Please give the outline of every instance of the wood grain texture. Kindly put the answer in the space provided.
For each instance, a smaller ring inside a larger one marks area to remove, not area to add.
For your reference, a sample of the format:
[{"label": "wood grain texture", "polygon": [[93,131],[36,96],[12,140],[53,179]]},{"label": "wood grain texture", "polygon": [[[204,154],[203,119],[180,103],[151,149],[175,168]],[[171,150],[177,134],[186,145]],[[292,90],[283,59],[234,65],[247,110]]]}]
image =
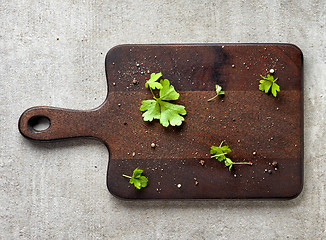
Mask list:
[{"label": "wood grain texture", "polygon": [[[296,46],[288,44],[222,44],[184,45],[119,45],[108,52],[105,63],[108,86],[108,94],[104,103],[96,109],[85,111],[78,111],[48,107],[36,107],[26,110],[20,118],[19,127],[21,134],[31,139],[44,141],[83,136],[98,138],[106,144],[110,154],[107,178],[108,190],[116,196],[129,199],[215,199],[294,198],[301,192],[303,184],[303,91],[302,69],[303,57],[301,52]],[[146,79],[153,72],[162,72],[180,94],[180,99],[175,102],[184,105],[187,111],[187,115],[181,127],[171,127],[165,128],[156,121],[149,123],[143,121],[139,109],[142,100],[151,99],[151,93],[144,86]],[[235,161],[252,161],[254,166],[236,166],[231,174],[222,164],[210,158],[210,146],[219,144],[224,139],[233,151],[229,155]],[[276,98],[258,90],[260,74],[265,75],[270,68],[275,69],[281,91]],[[135,167],[141,168],[149,179],[149,187],[136,191],[121,174],[131,174]],[[45,116],[50,119],[51,125],[46,131],[35,131],[30,125],[29,120],[36,116]],[[224,97],[207,102],[214,94],[215,84],[221,85],[226,93]],[[277,172],[269,164],[274,161],[278,162]],[[205,161],[204,167],[199,163],[200,159]],[[156,144],[157,148],[151,148],[152,141]],[[133,79],[137,80],[140,84],[133,84]],[[265,169],[272,170],[272,174],[268,174]]]}]

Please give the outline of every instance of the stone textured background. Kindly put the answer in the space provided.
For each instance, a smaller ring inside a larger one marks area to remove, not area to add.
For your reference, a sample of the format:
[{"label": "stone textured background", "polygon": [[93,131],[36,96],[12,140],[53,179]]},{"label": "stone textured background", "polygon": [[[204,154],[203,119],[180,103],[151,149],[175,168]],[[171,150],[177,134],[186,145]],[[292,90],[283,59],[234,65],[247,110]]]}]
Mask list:
[{"label": "stone textured background", "polygon": [[[324,0],[242,1],[171,1],[157,0],[143,1],[57,0],[0,0],[0,141],[0,239],[304,239],[326,239],[326,175],[326,126],[325,110],[326,106],[326,4]],[[26,140],[18,133],[17,124],[20,115],[28,106],[47,105],[76,109],[89,109],[100,105],[105,99],[107,89],[104,70],[104,60],[106,52],[115,45],[125,43],[208,43],[271,42],[294,43],[302,49],[304,55],[305,101],[305,183],[303,192],[297,199],[286,201],[122,201],[111,196],[107,190],[105,180],[108,157],[106,147],[96,140],[78,139],[53,143],[37,143]]]}]

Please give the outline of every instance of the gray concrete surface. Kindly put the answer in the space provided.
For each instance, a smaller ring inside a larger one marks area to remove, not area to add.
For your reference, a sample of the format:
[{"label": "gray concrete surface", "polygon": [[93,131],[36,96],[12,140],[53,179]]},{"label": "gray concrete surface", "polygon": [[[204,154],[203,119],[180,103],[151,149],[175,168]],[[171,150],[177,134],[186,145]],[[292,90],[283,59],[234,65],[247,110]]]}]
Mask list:
[{"label": "gray concrete surface", "polygon": [[[0,125],[0,239],[304,239],[326,239],[326,174],[326,127],[325,111],[326,107],[326,5],[324,0],[274,1],[165,1],[161,0],[141,1],[105,1],[85,0],[81,1],[1,0],[0,5]],[[292,201],[165,201],[127,202],[116,199],[107,192],[105,181],[108,153],[105,146],[94,140],[81,139],[52,143],[33,143],[23,138],[18,132],[17,122],[22,111],[31,106],[46,105],[76,109],[90,109],[104,102],[107,90],[104,69],[104,58],[107,51],[115,45],[125,43],[204,43],[208,42],[287,42],[296,44],[302,49],[305,59],[305,97],[305,183],[303,193]]]}]

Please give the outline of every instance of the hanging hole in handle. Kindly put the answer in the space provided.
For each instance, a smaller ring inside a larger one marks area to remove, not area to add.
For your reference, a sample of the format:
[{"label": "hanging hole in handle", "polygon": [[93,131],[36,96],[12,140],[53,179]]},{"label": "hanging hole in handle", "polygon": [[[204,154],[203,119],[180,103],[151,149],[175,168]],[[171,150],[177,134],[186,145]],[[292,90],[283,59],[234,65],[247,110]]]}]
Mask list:
[{"label": "hanging hole in handle", "polygon": [[28,128],[32,131],[40,132],[44,131],[49,128],[51,123],[49,118],[44,116],[35,116],[28,120]]}]

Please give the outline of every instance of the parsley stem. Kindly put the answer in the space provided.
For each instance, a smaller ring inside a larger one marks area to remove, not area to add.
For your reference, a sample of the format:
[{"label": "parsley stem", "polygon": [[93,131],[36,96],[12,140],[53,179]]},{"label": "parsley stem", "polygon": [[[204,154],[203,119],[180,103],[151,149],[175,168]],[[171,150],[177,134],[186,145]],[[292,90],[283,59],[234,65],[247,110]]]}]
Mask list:
[{"label": "parsley stem", "polygon": [[233,162],[233,164],[243,164],[252,165],[252,163],[250,162]]},{"label": "parsley stem", "polygon": [[122,176],[130,179],[133,178],[127,175],[123,174]]},{"label": "parsley stem", "polygon": [[219,95],[215,95],[215,96],[207,100],[208,102],[211,101],[217,97]]},{"label": "parsley stem", "polygon": [[210,157],[212,158],[224,155],[227,153],[220,153],[222,154],[217,154]]},{"label": "parsley stem", "polygon": [[157,100],[157,98],[155,96],[151,87],[149,87],[150,90],[152,94],[154,99]]}]

